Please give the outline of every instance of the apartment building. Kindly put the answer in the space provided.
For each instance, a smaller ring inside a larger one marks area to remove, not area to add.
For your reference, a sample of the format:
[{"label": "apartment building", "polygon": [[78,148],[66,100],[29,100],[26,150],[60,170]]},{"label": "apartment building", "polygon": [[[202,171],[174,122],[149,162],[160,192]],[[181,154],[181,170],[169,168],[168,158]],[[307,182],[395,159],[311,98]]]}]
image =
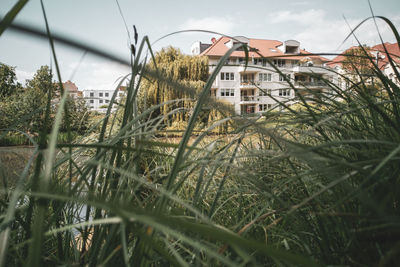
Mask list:
[{"label": "apartment building", "polygon": [[[106,90],[88,89],[84,89],[83,92],[83,96],[90,110],[95,111],[102,112],[106,112],[107,109],[109,104],[111,104],[111,99],[115,91],[116,90]],[[115,100],[116,101],[120,101],[120,99],[126,95],[126,88],[125,86],[121,86],[118,90]],[[114,107],[113,110],[115,109]]]},{"label": "apartment building", "polygon": [[[235,38],[223,37],[218,39],[213,38],[211,45],[197,42],[192,45],[191,50],[193,55],[207,56],[209,60],[210,74],[214,70],[223,55],[236,43],[246,44],[249,49],[248,66],[245,65],[245,53],[242,47],[233,52],[222,68],[211,88],[211,95],[220,100],[228,102],[234,105],[235,111],[239,114],[259,113],[271,109],[276,109],[280,107],[278,102],[284,102],[289,105],[298,101],[298,96],[288,84],[288,80],[294,85],[298,93],[306,93],[305,88],[321,92],[328,91],[329,89],[323,79],[336,82],[337,75],[325,66],[329,59],[312,54],[300,48],[300,43],[294,39],[283,42],[275,40],[251,39],[240,36]],[[283,74],[278,73],[274,67],[279,69]],[[271,62],[273,66],[267,62],[267,58]]]}]

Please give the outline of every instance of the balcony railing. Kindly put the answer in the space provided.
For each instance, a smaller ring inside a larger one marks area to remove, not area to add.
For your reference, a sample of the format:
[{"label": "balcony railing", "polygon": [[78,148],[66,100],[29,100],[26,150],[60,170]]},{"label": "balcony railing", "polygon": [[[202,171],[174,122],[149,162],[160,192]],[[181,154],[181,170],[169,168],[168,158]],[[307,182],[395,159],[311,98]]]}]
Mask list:
[{"label": "balcony railing", "polygon": [[321,81],[317,81],[319,82],[295,82],[295,86],[298,87],[317,87],[326,86],[326,83]]},{"label": "balcony railing", "polygon": [[253,101],[257,101],[259,100],[258,96],[251,95],[253,96],[241,96],[241,101],[244,102]]},{"label": "balcony railing", "polygon": [[257,86],[260,86],[261,84],[261,82],[260,81],[250,80],[241,80],[240,85],[241,88],[253,88]]},{"label": "balcony railing", "polygon": [[331,73],[331,70],[324,66],[319,64],[309,65],[300,64],[296,66],[294,66],[292,70],[295,72],[308,73],[314,73],[327,74]]}]

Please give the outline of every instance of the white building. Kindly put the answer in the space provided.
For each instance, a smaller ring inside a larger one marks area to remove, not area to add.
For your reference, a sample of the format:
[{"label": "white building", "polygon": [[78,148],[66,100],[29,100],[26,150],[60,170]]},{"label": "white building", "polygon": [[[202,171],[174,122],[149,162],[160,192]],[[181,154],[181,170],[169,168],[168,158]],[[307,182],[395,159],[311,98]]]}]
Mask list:
[{"label": "white building", "polygon": [[[88,89],[84,89],[83,92],[83,96],[90,110],[95,111],[102,112],[106,112],[108,107],[111,103],[111,99],[115,91],[116,90],[102,90]],[[118,89],[115,101],[119,102],[121,98],[125,96],[126,94],[126,86],[122,86]],[[114,111],[115,107],[113,107]]]},{"label": "white building", "polygon": [[[400,50],[399,43],[383,43],[385,44],[380,44],[372,47],[372,52],[377,60],[378,62],[378,66],[389,79],[397,85],[400,86],[400,81],[395,72],[392,66],[389,61],[389,55],[391,59],[392,59],[394,65],[398,72],[400,72]],[[386,52],[386,51],[390,54],[388,55]]]},{"label": "white building", "polygon": [[[193,55],[207,56],[209,60],[210,73],[214,70],[216,65],[224,54],[236,43],[245,43],[249,48],[249,60],[247,68],[245,64],[245,53],[243,48],[234,51],[226,62],[213,84],[211,91],[211,95],[219,99],[233,104],[238,114],[259,113],[279,106],[278,101],[293,105],[297,100],[295,93],[287,83],[287,78],[301,92],[306,93],[305,87],[320,92],[327,91],[328,88],[322,79],[334,81],[337,76],[325,65],[330,59],[315,55],[301,49],[299,41],[291,40],[283,42],[275,40],[249,39],[241,36],[236,38],[222,37],[217,40],[213,37],[212,44],[204,44],[197,42],[192,45],[191,50]],[[274,68],[278,68],[284,75],[279,74]],[[273,63],[274,67],[267,63],[267,59]]]}]

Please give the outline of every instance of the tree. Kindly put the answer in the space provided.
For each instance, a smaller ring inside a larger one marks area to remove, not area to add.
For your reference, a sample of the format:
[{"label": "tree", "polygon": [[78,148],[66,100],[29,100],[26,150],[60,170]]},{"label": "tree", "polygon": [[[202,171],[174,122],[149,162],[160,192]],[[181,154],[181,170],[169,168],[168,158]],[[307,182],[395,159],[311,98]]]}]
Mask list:
[{"label": "tree", "polygon": [[[68,96],[66,101],[66,105],[68,110],[68,117],[69,129],[72,131],[76,131],[80,133],[87,129],[88,123],[89,112],[87,107],[86,102],[82,97],[73,98],[69,96]],[[66,116],[64,116],[60,130],[62,131],[66,131],[68,130],[68,126]]]},{"label": "tree", "polygon": [[40,90],[44,93],[46,94],[51,91],[52,92],[54,92],[57,87],[55,83],[53,81],[53,75],[49,67],[50,66],[45,65],[40,67],[35,74],[32,80],[27,81],[27,88],[32,88]]},{"label": "tree", "polygon": [[[52,120],[54,118],[53,114],[49,114],[50,118],[49,124],[45,125],[46,108],[49,92],[53,98],[57,87],[53,80],[53,75],[49,66],[45,65],[40,67],[35,74],[32,79],[27,81],[27,85],[23,95],[21,96],[21,100],[23,100],[23,104],[26,108],[26,112],[32,115],[29,120],[29,131],[34,133],[38,133],[43,129],[47,132],[49,132],[51,128]],[[52,108],[51,113],[55,113],[55,108],[53,104]]]},{"label": "tree", "polygon": [[[10,95],[2,97],[3,98],[0,102],[0,129],[5,129],[10,128],[15,129],[36,135],[41,131],[49,132],[55,116],[60,100],[60,96],[58,86],[53,80],[53,76],[51,70],[48,66],[42,66],[37,71],[33,78],[26,83],[26,88],[21,89]],[[88,114],[85,102],[82,98],[75,99],[68,96],[66,103],[67,112],[64,114],[61,126],[59,131],[67,131],[68,129],[72,131],[77,131],[81,133],[87,128],[88,120]],[[48,124],[45,126],[45,119],[49,92],[51,97],[49,119]],[[65,118],[68,113],[68,120]]]},{"label": "tree", "polygon": [[345,58],[343,62],[343,67],[349,74],[357,76],[359,75],[366,76],[371,76],[373,73],[373,65],[371,60],[374,60],[374,55],[373,57],[370,47],[364,46],[362,47],[354,47],[346,51],[343,55]]},{"label": "tree", "polygon": [[[198,91],[203,88],[208,77],[208,59],[205,57],[196,57],[183,55],[178,49],[171,47],[162,50],[156,54],[155,59],[159,73],[162,78],[156,78],[145,74],[145,78],[142,82],[141,89],[139,95],[140,102],[139,106],[142,110],[146,107],[163,103],[172,100],[182,99],[182,101],[168,105],[163,105],[153,116],[157,116],[161,114],[165,116],[165,123],[170,126],[173,123],[178,123],[187,121],[189,115],[188,112],[178,112],[171,115],[167,116],[171,111],[180,108],[187,110],[192,107],[193,101],[187,100],[183,100],[184,99],[193,98]],[[147,69],[154,73],[156,69],[152,61],[148,64]],[[183,90],[182,87],[189,87],[195,90]]]},{"label": "tree", "polygon": [[17,78],[15,72],[15,67],[12,67],[2,63],[0,63],[0,98],[9,96],[13,94],[18,92],[22,87],[20,83],[17,80]]},{"label": "tree", "polygon": [[376,77],[375,73],[376,71],[374,66],[375,56],[370,52],[372,51],[369,47],[365,46],[359,46],[347,50],[344,54],[343,68],[346,72],[348,78],[350,82],[357,83],[363,81],[364,86],[358,88],[362,88],[371,95],[375,95],[379,92],[382,87],[380,80],[375,78]]}]

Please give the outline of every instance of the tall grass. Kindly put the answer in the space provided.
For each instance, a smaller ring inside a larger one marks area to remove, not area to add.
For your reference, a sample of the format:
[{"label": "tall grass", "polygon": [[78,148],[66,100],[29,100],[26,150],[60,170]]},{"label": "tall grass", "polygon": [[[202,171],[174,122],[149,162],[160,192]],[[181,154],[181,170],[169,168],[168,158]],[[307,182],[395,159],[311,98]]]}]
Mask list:
[{"label": "tall grass", "polygon": [[[207,96],[212,83],[227,58],[239,46],[234,46],[220,61],[197,98],[188,123],[179,144],[168,143],[155,138],[165,117],[152,117],[154,111],[177,100],[150,107],[139,114],[137,105],[141,79],[153,79],[179,86],[156,71],[146,69],[146,62],[154,58],[148,38],[133,44],[135,52],[129,60],[120,59],[108,53],[52,33],[46,21],[47,32],[15,23],[8,28],[66,44],[129,65],[132,72],[121,80],[120,84],[128,82],[127,97],[115,113],[111,113],[111,106],[98,126],[72,141],[61,143],[57,141],[65,97],[61,101],[49,141],[44,131],[15,187],[4,187],[1,192],[0,260],[1,266],[108,265],[157,266],[170,265],[189,266],[295,265],[300,266],[335,265],[372,265],[391,266],[400,253],[399,232],[399,164],[400,138],[399,87],[391,81],[373,64],[375,79],[379,80],[379,94],[372,96],[369,82],[362,79],[355,81],[349,80],[351,87],[346,92],[326,80],[335,96],[324,94],[313,97],[313,104],[302,97],[299,101],[303,105],[297,109],[281,103],[286,112],[268,112],[263,115],[268,119],[240,117],[225,110],[227,116],[196,136],[191,135],[198,122],[198,116],[205,104],[214,101]],[[229,139],[223,136],[207,136],[208,131],[227,121],[231,121],[235,127]],[[180,85],[181,90],[194,90]],[[287,85],[296,89],[289,80]]]}]

